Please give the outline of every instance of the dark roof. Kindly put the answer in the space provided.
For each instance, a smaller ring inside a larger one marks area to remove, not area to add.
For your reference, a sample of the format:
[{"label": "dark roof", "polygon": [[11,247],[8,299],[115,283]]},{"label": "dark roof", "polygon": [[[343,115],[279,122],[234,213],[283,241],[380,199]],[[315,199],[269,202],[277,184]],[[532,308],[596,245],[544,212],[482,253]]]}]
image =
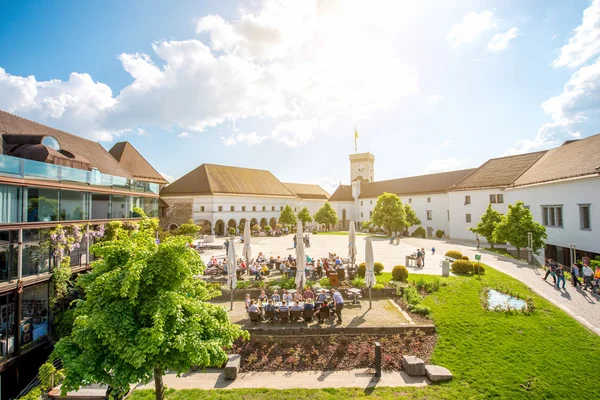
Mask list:
[{"label": "dark roof", "polygon": [[184,195],[238,194],[273,196],[295,197],[286,186],[277,179],[271,172],[263,170],[208,164],[203,164],[161,190],[160,194],[169,196]]},{"label": "dark roof", "polygon": [[137,180],[164,184],[168,183],[148,162],[128,141],[116,143],[108,152]]},{"label": "dark roof", "polygon": [[399,195],[404,195],[426,193],[437,193],[446,192],[450,187],[473,171],[475,169],[466,169],[462,170],[446,172],[395,179],[391,180],[370,182],[361,184],[361,192],[359,198],[372,198],[377,197],[385,192],[392,193]]},{"label": "dark roof", "polygon": [[538,151],[540,152],[529,153],[491,159],[486,162],[467,176],[454,185],[450,190],[463,190],[474,189],[497,188],[507,187],[512,184],[544,155],[547,151]]},{"label": "dark roof", "polygon": [[331,196],[325,190],[318,185],[314,184],[283,183],[287,187],[289,191],[301,199],[322,199],[326,200]]},{"label": "dark roof", "polygon": [[543,154],[541,158],[514,182],[514,186],[519,186],[537,183],[547,182],[571,178],[594,175],[599,175],[600,171],[600,134],[598,134],[584,139],[567,141],[561,146],[548,151]]},{"label": "dark roof", "polygon": [[350,185],[342,185],[340,184],[339,186],[331,196],[329,199],[329,202],[339,202],[352,201],[354,200],[352,196],[352,189]]},{"label": "dark roof", "polygon": [[133,178],[106,150],[103,146],[96,142],[29,120],[0,110],[0,135],[8,134],[34,136],[51,136],[57,139],[62,150],[66,151],[89,162],[91,166],[96,168],[101,172],[107,174],[129,178]]}]

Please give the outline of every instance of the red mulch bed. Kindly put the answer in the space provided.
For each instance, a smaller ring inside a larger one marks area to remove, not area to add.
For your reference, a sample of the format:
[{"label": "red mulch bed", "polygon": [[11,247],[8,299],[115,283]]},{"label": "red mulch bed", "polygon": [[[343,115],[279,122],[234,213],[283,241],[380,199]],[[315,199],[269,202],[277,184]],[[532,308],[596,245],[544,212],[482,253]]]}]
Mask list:
[{"label": "red mulch bed", "polygon": [[344,370],[368,368],[374,368],[374,342],[379,341],[382,348],[382,370],[397,371],[402,369],[401,357],[405,354],[418,356],[427,362],[432,354],[437,338],[435,334],[429,334],[420,331],[410,332],[401,335],[379,336],[353,336],[337,335],[333,336],[279,337],[254,337],[249,341],[245,342],[237,341],[232,351],[241,355],[241,372],[260,371],[273,371]]}]

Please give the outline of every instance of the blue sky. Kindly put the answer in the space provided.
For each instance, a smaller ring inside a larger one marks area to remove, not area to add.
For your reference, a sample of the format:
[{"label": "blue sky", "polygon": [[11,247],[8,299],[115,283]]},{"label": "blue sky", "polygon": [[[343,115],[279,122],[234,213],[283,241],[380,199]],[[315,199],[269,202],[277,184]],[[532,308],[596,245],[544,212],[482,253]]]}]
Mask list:
[{"label": "blue sky", "polygon": [[477,166],[489,158],[552,147],[575,137],[585,137],[599,132],[600,86],[600,0],[542,1],[319,1],[127,1],[0,1],[0,108],[101,142],[109,149],[116,141],[129,140],[161,173],[178,178],[204,162],[272,170],[282,181],[318,183],[331,192],[338,183],[349,181],[348,153],[353,152],[354,125],[359,131],[359,151],[369,151],[376,156],[375,177],[379,180]]}]

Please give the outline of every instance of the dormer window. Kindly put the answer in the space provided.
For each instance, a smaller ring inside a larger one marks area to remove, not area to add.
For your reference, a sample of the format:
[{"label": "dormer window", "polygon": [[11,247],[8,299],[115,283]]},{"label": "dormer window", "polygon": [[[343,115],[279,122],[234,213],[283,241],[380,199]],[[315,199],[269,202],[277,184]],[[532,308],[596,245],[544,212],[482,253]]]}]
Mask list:
[{"label": "dormer window", "polygon": [[60,145],[57,139],[52,136],[45,136],[42,140],[41,144],[42,144],[54,150],[59,151],[61,150]]}]

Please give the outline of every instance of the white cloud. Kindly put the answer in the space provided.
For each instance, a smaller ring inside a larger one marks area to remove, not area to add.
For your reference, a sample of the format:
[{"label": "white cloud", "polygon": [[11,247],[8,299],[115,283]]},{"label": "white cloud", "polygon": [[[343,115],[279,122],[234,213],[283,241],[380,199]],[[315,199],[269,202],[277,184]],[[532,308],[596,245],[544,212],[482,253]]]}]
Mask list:
[{"label": "white cloud", "polygon": [[246,143],[248,146],[261,144],[264,140],[268,139],[268,135],[260,135],[255,132],[249,133],[240,133],[227,137],[220,136],[226,146],[231,146],[240,143]]},{"label": "white cloud", "polygon": [[558,34],[554,34],[551,39],[554,40],[560,36],[560,34],[556,33]]},{"label": "white cloud", "polygon": [[440,94],[436,94],[436,95],[427,96],[426,101],[431,104],[436,104],[443,100],[444,96]]},{"label": "white cloud", "polygon": [[450,43],[452,47],[456,47],[460,45],[475,41],[480,35],[496,27],[497,25],[497,21],[494,15],[495,10],[486,10],[479,13],[471,11],[464,17],[461,23],[455,23],[447,34],[446,38]]},{"label": "white cloud", "polygon": [[452,144],[452,140],[448,139],[441,143],[441,147],[443,148],[447,148]]},{"label": "white cloud", "polygon": [[600,53],[600,0],[594,0],[590,6],[584,10],[583,14],[582,23],[575,29],[573,34],[567,43],[561,49],[559,56],[550,64],[555,67],[569,66],[570,67],[576,67],[581,65],[596,55]]},{"label": "white cloud", "polygon": [[179,133],[178,136],[180,138],[187,138],[191,137],[190,133],[186,131]]},{"label": "white cloud", "polygon": [[556,135],[567,136],[575,136],[580,134],[574,126],[587,120],[589,114],[597,114],[600,110],[600,59],[593,64],[585,66],[576,71],[565,85],[562,93],[547,100],[542,104],[542,109],[551,117],[552,121],[542,125],[536,136],[533,140],[525,139],[516,143],[514,147],[510,148],[507,153],[512,154],[527,152],[556,144],[555,139]]},{"label": "white cloud", "polygon": [[510,41],[515,38],[519,35],[519,28],[514,27],[503,33],[499,33],[494,35],[488,45],[488,50],[493,51],[499,51],[503,50],[507,48]]},{"label": "white cloud", "polygon": [[450,158],[448,159],[435,160],[428,163],[426,168],[424,171],[425,174],[443,172],[457,170],[465,168],[467,164],[467,160],[462,160],[455,158]]},{"label": "white cloud", "polygon": [[143,136],[147,135],[147,133],[144,129],[140,128],[139,127],[136,131],[137,134],[141,136]]},{"label": "white cloud", "polygon": [[235,139],[232,137],[225,137],[221,136],[221,138],[226,146],[232,146],[236,144],[237,143]]},{"label": "white cloud", "polygon": [[159,172],[162,177],[170,183],[171,183],[178,179],[173,176],[163,172]]}]

